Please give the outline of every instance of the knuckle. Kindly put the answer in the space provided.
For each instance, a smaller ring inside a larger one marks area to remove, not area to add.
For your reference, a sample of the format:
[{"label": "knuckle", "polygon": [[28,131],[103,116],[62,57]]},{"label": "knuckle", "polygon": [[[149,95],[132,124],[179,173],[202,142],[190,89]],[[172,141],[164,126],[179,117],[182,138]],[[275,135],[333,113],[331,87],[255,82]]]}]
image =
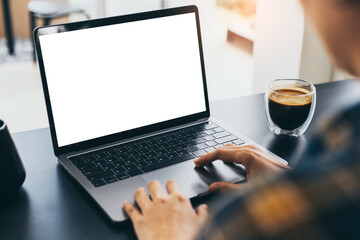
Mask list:
[{"label": "knuckle", "polygon": [[219,157],[221,155],[222,151],[223,151],[221,147],[219,148],[217,148],[214,152],[216,157]]},{"label": "knuckle", "polygon": [[136,225],[141,226],[142,224],[143,226],[145,222],[143,218],[142,217],[138,217],[140,218],[137,218],[134,220]]},{"label": "knuckle", "polygon": [[158,197],[157,200],[159,203],[164,204],[166,203],[166,198],[162,197]]},{"label": "knuckle", "polygon": [[175,194],[176,199],[180,202],[184,202],[188,199],[186,197],[180,194]]}]

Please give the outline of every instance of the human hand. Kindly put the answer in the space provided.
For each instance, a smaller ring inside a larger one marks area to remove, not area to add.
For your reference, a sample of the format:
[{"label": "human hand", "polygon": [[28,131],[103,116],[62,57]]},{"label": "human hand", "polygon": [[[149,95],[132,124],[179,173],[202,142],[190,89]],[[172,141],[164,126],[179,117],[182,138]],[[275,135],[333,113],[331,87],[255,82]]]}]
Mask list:
[{"label": "human hand", "polygon": [[207,205],[200,205],[195,212],[191,204],[190,199],[186,198],[178,184],[173,179],[167,182],[166,186],[168,194],[164,192],[158,180],[149,183],[148,188],[151,198],[151,200],[147,194],[144,188],[139,188],[135,193],[135,199],[141,211],[134,207],[134,205],[127,201],[123,202],[124,209],[132,221],[138,239],[143,240],[160,240],[165,239],[169,240],[182,239],[195,239],[202,226],[205,222],[208,216]]},{"label": "human hand", "polygon": [[[240,146],[228,144],[228,145],[219,148],[212,152],[202,156],[194,161],[196,167],[201,167],[212,162],[216,160],[221,160],[225,162],[242,164],[244,166],[247,173],[247,178],[248,182],[255,177],[266,171],[281,171],[291,169],[290,167],[280,162],[270,155],[254,145],[250,145]],[[223,192],[234,189],[237,189],[241,187],[241,185],[224,182],[217,182],[210,185],[209,191],[214,192]]]}]

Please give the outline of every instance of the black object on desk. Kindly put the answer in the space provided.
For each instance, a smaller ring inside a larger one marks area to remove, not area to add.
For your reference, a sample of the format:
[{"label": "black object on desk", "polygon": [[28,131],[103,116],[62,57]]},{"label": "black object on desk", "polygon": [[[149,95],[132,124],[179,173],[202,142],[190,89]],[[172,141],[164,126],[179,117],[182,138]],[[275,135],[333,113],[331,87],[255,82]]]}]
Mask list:
[{"label": "black object on desk", "polygon": [[25,170],[18,153],[10,134],[6,124],[4,121],[0,120],[0,195],[0,201],[7,198],[12,197],[13,194],[20,188],[23,183],[25,179]]},{"label": "black object on desk", "polygon": [[10,9],[10,5],[9,0],[3,0],[2,3],[3,9],[3,13],[5,28],[6,37],[7,39],[8,51],[10,55],[14,54],[14,38],[12,25],[12,21]]},{"label": "black object on desk", "polygon": [[[27,179],[23,187],[14,200],[0,206],[0,239],[135,239],[135,237],[131,223],[127,222],[114,226],[95,204],[86,194],[57,163],[52,148],[49,129],[38,129],[14,134],[15,141],[28,173]],[[359,100],[360,83],[353,80],[329,83],[316,86],[318,95],[317,108],[312,122],[309,128],[302,138],[290,140],[282,138],[271,133],[267,126],[264,111],[264,95],[260,94],[214,102],[211,105],[213,116],[224,122],[235,130],[245,134],[255,141],[289,161],[291,165],[295,164],[292,160],[296,154],[309,139],[311,134],[315,132],[320,119],[330,110]],[[198,199],[194,204],[198,204],[205,199]]]}]

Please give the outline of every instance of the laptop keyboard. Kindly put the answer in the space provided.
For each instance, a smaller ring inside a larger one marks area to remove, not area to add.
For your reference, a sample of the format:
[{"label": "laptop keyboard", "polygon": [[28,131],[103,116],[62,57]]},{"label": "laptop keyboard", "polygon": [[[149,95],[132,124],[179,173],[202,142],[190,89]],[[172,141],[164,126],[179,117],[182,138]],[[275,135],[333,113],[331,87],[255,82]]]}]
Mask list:
[{"label": "laptop keyboard", "polygon": [[218,147],[228,144],[242,145],[245,142],[213,123],[204,123],[159,135],[99,150],[69,158],[72,162],[87,178],[95,187],[99,187],[108,184],[123,180],[134,176],[149,172],[178,163],[199,157],[205,154],[213,151]]}]

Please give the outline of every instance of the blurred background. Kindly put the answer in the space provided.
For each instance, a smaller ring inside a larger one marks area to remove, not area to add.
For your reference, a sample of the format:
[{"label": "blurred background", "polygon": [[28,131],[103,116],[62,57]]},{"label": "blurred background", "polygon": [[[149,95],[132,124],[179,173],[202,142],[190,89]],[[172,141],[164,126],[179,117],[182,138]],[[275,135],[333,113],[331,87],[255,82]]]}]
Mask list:
[{"label": "blurred background", "polygon": [[34,18],[33,24],[40,26],[47,24],[50,15],[54,17],[49,24],[61,23],[84,20],[88,17],[92,19],[151,10],[194,4],[199,8],[207,78],[209,90],[210,101],[214,101],[243,96],[264,91],[267,83],[273,79],[282,78],[299,78],[308,80],[314,83],[320,83],[345,79],[350,77],[333,67],[321,43],[304,15],[298,0],[160,0],[66,0],[58,1],[12,0],[1,0],[0,5],[0,118],[7,122],[11,132],[15,132],[40,128],[48,126],[47,118],[40,77],[37,63],[33,59],[33,49],[30,34],[32,28],[31,13]]}]

